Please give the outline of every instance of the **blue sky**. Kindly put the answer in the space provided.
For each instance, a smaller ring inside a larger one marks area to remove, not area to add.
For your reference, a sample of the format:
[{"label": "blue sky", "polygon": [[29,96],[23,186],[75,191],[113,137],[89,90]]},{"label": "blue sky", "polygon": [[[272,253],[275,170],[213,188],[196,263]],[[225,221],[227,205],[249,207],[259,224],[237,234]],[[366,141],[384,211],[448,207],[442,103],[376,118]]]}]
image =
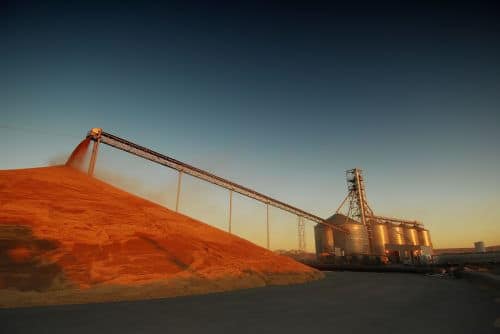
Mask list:
[{"label": "blue sky", "polygon": [[[219,6],[200,3],[140,4],[105,2],[6,2],[1,4],[0,87],[0,152],[2,169],[43,166],[69,153],[90,128],[95,126],[244,184],[322,216],[331,214],[346,194],[344,170],[358,166],[366,171],[368,199],[376,213],[420,219],[429,227],[436,247],[471,246],[473,241],[484,240],[487,244],[500,244],[499,165],[500,56],[498,6],[481,2],[464,8],[452,2],[411,4],[381,3],[377,5],[337,6],[323,1],[313,7],[295,3],[283,7],[273,2]],[[111,152],[97,167],[116,166],[116,172],[133,177],[153,187],[163,171],[140,173],[147,168],[133,161],[130,169],[119,160],[127,159]],[[211,218],[194,206],[185,212],[217,224],[225,219],[222,205],[212,205]],[[251,209],[244,221],[252,220]],[[193,185],[192,194],[201,191]]]}]

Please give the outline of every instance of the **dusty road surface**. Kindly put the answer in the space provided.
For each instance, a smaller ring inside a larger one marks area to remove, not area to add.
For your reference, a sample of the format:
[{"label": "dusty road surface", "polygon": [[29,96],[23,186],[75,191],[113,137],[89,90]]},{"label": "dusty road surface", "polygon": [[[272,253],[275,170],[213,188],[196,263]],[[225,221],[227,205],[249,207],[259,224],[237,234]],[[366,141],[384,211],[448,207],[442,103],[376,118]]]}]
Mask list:
[{"label": "dusty road surface", "polygon": [[445,333],[499,333],[500,309],[500,300],[493,292],[463,280],[447,280],[412,274],[335,272],[327,274],[325,279],[301,285],[266,287],[200,296],[193,296],[168,299],[114,303],[42,307],[0,310],[0,321],[3,333],[217,333],[312,333],[316,332],[331,333]]}]

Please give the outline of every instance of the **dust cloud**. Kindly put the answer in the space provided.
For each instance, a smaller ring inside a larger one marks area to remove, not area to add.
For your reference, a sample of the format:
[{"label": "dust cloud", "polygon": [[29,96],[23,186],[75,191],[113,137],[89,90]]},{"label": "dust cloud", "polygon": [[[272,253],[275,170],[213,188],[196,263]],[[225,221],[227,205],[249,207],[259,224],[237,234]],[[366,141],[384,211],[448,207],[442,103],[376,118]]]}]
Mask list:
[{"label": "dust cloud", "polygon": [[87,154],[90,142],[90,138],[86,138],[77,146],[70,156],[66,163],[66,166],[68,166],[81,170],[83,167],[86,155]]}]

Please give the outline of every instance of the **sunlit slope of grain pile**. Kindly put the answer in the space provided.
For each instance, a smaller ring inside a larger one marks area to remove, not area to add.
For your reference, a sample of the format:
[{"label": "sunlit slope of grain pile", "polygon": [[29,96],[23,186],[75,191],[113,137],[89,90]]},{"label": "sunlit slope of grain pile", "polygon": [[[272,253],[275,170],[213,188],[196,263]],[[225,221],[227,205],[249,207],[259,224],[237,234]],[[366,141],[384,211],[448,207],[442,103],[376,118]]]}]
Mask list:
[{"label": "sunlit slope of grain pile", "polygon": [[53,303],[67,303],[146,298],[210,292],[275,284],[301,283],[322,277],[320,273],[289,258],[277,255],[247,241],[118,189],[69,167],[48,167],[31,169],[0,171],[0,298],[2,306]]}]

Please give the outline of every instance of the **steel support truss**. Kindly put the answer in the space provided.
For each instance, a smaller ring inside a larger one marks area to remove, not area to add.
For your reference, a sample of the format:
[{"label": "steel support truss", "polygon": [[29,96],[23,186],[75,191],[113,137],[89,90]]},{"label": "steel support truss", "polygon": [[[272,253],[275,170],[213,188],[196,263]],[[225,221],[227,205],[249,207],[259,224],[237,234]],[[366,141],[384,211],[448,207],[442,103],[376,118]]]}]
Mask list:
[{"label": "steel support truss", "polygon": [[[176,170],[182,174],[187,174],[224,188],[230,190],[232,196],[233,191],[253,199],[291,213],[301,218],[303,225],[306,220],[330,226],[332,228],[348,233],[345,229],[331,224],[320,217],[275,199],[251,189],[238,184],[201,169],[136,144],[111,134],[105,132],[98,128],[93,128],[87,136],[97,143],[102,143],[145,159]],[[305,240],[302,245],[305,250]],[[177,201],[176,208],[177,210],[179,201]],[[179,186],[180,184],[180,175],[179,177]]]}]

